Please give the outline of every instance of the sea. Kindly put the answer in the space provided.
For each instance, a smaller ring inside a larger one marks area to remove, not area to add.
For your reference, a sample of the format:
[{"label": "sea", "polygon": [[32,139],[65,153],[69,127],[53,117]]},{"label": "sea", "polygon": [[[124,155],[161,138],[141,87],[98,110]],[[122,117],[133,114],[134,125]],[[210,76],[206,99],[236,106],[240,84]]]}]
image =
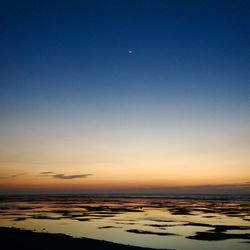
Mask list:
[{"label": "sea", "polygon": [[81,194],[63,194],[37,195],[0,195],[0,226],[27,229],[39,232],[61,233],[77,237],[84,237],[114,242],[129,245],[147,247],[157,249],[169,249],[192,250],[196,249],[209,250],[219,249],[236,250],[250,250],[250,196],[238,194],[217,195],[211,194],[184,194],[162,195],[110,194],[106,195],[100,194],[91,195]]}]

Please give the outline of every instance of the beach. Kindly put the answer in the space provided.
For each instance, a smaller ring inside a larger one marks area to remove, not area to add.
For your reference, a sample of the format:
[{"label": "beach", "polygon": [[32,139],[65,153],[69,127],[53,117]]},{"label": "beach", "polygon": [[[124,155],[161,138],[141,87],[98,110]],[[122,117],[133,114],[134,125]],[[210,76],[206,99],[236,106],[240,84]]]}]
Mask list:
[{"label": "beach", "polygon": [[116,249],[123,250],[153,250],[153,248],[145,248],[132,246],[113,243],[105,241],[97,240],[86,238],[76,238],[63,234],[54,234],[38,232],[33,232],[29,230],[25,230],[14,228],[10,228],[0,227],[1,244],[9,249],[38,249],[36,250],[45,249],[49,250],[52,249],[59,249],[63,250],[70,249],[84,249],[107,250],[118,250]]},{"label": "beach", "polygon": [[68,195],[62,196],[0,196],[0,234],[5,243],[12,244],[11,249],[21,245],[23,249],[37,249],[36,245],[44,249],[50,249],[51,244],[65,250],[68,245],[83,246],[88,249],[182,249],[186,250],[199,249],[208,250],[212,249],[245,250],[249,249],[250,229],[250,221],[249,201],[248,197],[218,197],[196,196],[196,198],[184,197],[112,197],[91,197]]}]

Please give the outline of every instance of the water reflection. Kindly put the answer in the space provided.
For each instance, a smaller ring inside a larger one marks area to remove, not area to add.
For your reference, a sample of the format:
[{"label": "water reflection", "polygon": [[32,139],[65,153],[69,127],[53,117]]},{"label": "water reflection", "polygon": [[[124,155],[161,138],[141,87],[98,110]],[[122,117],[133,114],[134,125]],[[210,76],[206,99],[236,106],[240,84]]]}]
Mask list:
[{"label": "water reflection", "polygon": [[0,226],[13,226],[21,228],[58,233],[64,233],[78,237],[87,237],[106,240],[126,244],[157,248],[184,249],[249,249],[250,220],[249,201],[206,200],[188,199],[141,198],[97,198],[75,197],[41,197],[37,198],[31,197],[2,197],[0,205]]}]

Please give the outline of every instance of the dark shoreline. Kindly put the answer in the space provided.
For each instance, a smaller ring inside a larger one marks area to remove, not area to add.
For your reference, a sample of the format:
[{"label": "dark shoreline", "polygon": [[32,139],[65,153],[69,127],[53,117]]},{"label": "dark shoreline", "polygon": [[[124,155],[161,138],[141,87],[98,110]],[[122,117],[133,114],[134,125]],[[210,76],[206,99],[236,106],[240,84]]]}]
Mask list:
[{"label": "dark shoreline", "polygon": [[81,198],[100,199],[102,198],[105,199],[150,199],[155,200],[162,199],[179,200],[212,201],[250,201],[250,194],[0,194],[0,201],[8,199],[10,200],[15,199],[31,199],[35,197],[37,199],[50,199],[55,198],[59,199],[68,198]]},{"label": "dark shoreline", "polygon": [[42,250],[58,249],[62,250],[67,249],[80,249],[111,250],[155,250],[157,249],[140,247],[119,244],[101,240],[97,240],[83,237],[84,238],[76,238],[63,234],[54,234],[42,232],[35,232],[28,230],[13,228],[4,227],[0,227],[1,245],[6,247],[6,249],[19,249]]}]

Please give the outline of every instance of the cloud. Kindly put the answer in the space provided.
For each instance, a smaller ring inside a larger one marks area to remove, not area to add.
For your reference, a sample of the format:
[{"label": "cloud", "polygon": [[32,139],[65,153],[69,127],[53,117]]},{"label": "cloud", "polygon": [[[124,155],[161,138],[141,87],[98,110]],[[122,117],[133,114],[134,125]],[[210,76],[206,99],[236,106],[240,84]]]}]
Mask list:
[{"label": "cloud", "polygon": [[60,179],[74,179],[81,178],[85,178],[92,175],[93,174],[89,174],[73,175],[57,174],[53,174],[55,175],[51,175],[55,178]]},{"label": "cloud", "polygon": [[52,171],[48,171],[44,172],[41,172],[39,175],[39,176],[44,177],[54,177],[52,178],[67,180],[81,178],[85,178],[92,175],[93,174],[85,174],[73,175],[69,175],[58,173],[56,173]]},{"label": "cloud", "polygon": [[48,172],[41,172],[40,175],[54,174],[54,172],[50,171],[46,171]]},{"label": "cloud", "polygon": [[27,173],[25,172],[17,174],[14,175],[11,175],[10,178],[13,178],[25,175],[27,175]]}]

